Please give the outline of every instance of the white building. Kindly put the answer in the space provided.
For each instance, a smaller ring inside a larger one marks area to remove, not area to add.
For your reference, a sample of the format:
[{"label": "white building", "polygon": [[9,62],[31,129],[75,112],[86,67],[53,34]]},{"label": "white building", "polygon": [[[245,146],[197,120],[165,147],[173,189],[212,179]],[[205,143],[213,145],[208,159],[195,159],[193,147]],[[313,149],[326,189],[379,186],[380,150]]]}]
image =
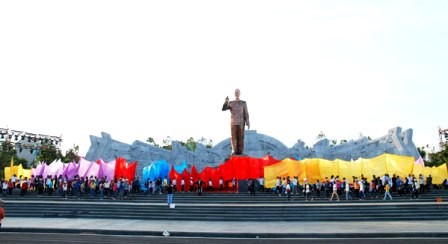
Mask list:
[{"label": "white building", "polygon": [[11,150],[14,149],[17,151],[17,156],[21,158],[25,158],[28,162],[28,166],[35,161],[40,149],[44,145],[53,145],[57,150],[61,150],[62,136],[53,136],[47,135],[28,132],[19,131],[6,128],[0,128],[0,143],[3,144],[3,142],[7,141],[11,142],[12,146]]}]

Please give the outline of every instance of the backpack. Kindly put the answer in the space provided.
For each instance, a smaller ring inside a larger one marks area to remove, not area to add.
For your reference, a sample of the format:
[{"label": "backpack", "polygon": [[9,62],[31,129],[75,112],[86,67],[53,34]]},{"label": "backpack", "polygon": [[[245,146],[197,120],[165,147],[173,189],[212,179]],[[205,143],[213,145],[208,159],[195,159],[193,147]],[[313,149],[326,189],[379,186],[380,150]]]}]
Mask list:
[{"label": "backpack", "polygon": [[27,182],[23,182],[21,188],[23,190],[27,190],[28,189],[28,185]]}]

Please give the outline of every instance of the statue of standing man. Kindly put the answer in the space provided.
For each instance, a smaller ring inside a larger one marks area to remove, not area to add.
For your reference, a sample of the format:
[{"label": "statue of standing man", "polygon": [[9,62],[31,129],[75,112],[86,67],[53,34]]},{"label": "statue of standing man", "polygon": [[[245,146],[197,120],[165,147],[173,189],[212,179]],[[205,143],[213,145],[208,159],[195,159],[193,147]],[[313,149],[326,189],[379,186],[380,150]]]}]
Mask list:
[{"label": "statue of standing man", "polygon": [[231,135],[232,155],[242,155],[244,147],[244,130],[245,130],[244,126],[247,125],[248,129],[250,128],[249,115],[246,102],[240,99],[240,90],[236,88],[235,93],[235,100],[229,101],[228,95],[225,99],[225,102],[222,108],[222,111],[229,110],[230,108],[231,116],[231,122],[230,120],[231,128]]}]

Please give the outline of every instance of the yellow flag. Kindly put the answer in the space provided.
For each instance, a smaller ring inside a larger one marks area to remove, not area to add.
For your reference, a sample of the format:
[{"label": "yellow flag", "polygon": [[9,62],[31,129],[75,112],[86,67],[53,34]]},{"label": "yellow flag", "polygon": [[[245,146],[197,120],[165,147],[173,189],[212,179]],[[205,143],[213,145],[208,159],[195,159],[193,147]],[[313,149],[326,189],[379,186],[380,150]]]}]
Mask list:
[{"label": "yellow flag", "polygon": [[10,163],[10,169],[12,169],[14,164],[14,160],[12,156]]}]

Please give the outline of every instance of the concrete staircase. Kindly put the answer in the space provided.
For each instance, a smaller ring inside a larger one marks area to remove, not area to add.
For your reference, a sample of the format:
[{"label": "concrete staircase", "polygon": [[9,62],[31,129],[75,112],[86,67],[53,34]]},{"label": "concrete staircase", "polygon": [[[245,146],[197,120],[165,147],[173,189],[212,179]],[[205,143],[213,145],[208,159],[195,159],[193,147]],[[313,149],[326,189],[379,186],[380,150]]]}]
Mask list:
[{"label": "concrete staircase", "polygon": [[[103,200],[87,197],[80,199],[68,196],[68,199],[63,199],[58,195],[38,197],[35,192],[28,192],[25,197],[19,197],[17,192],[10,196],[5,196],[5,208],[8,217],[69,218],[91,218],[157,220],[221,221],[376,221],[439,220],[448,220],[448,190],[435,190],[430,193],[423,194],[417,199],[404,198],[394,195],[394,200],[383,201],[381,195],[377,198],[368,198],[362,201],[358,199],[347,201],[340,197],[341,201],[329,201],[325,199],[313,199],[313,201],[306,201],[302,195],[293,197],[293,201],[287,201],[285,196],[280,197],[271,193],[264,193],[258,192],[256,196],[251,196],[247,193],[222,193],[216,192],[210,193],[204,192],[202,196],[192,193],[174,193],[175,208],[169,208],[166,202],[166,195],[162,194],[146,195],[138,194],[130,196],[124,200],[113,200],[107,197]],[[440,198],[441,202],[436,202],[436,198]]]}]

